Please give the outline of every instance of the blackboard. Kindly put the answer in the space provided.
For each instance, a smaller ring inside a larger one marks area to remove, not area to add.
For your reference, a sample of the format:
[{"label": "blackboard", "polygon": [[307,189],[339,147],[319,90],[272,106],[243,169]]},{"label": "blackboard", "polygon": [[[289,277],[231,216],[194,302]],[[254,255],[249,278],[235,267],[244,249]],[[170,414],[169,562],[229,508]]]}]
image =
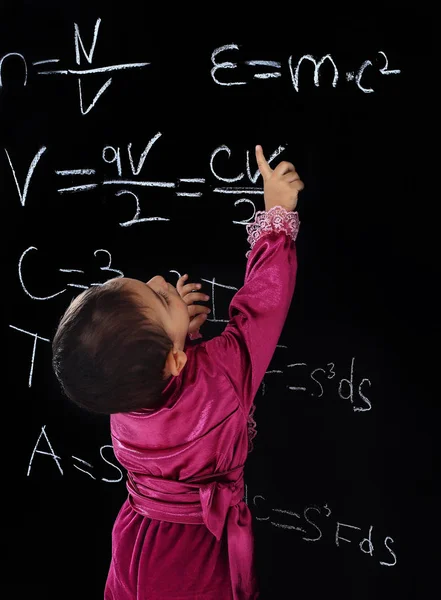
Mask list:
[{"label": "blackboard", "polygon": [[3,2],[0,30],[0,169],[7,270],[3,283],[7,389],[3,399],[3,460],[8,474],[3,486],[6,569],[3,579],[8,598],[101,598],[110,558],[110,534],[113,521],[126,496],[125,475],[114,459],[107,417],[90,416],[70,404],[61,394],[51,370],[50,342],[62,312],[81,290],[121,273],[144,280],[161,273],[172,283],[185,271],[211,295],[213,311],[202,332],[206,340],[222,332],[233,293],[243,284],[247,249],[245,225],[264,204],[253,149],[258,142],[272,159],[293,161],[305,184],[298,206],[301,224],[297,242],[299,270],[293,303],[280,342],[256,399],[257,436],[245,470],[247,500],[254,518],[257,568],[263,599],[338,597],[344,599],[424,598],[436,547],[435,522],[437,494],[434,461],[437,448],[431,433],[436,414],[432,342],[437,328],[437,192],[431,146],[435,144],[433,99],[436,76],[431,28],[435,16],[422,9],[366,5],[357,11],[301,9],[296,5],[181,7],[130,4]]}]

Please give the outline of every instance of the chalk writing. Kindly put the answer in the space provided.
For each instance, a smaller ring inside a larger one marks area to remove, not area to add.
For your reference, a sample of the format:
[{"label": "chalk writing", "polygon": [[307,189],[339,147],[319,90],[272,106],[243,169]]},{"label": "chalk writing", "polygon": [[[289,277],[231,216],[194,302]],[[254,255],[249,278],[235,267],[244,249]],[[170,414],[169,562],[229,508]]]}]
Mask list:
[{"label": "chalk writing", "polygon": [[28,170],[24,185],[21,191],[16,174],[10,156],[8,152],[5,147],[5,152],[9,163],[19,196],[21,205],[25,206],[26,199],[31,179],[34,171],[41,157],[47,148],[43,145],[37,152],[32,160]]},{"label": "chalk writing", "polygon": [[[88,49],[83,41],[78,24],[74,22],[74,43],[77,68],[49,69],[40,70],[42,65],[59,63],[59,58],[53,58],[33,61],[31,66],[38,67],[37,74],[45,76],[52,75],[76,77],[77,81],[80,111],[83,116],[91,112],[101,97],[112,84],[114,78],[110,77],[100,87],[87,105],[83,98],[83,77],[98,74],[144,68],[150,65],[150,62],[123,63],[98,67],[80,68],[83,58],[92,66],[102,18],[98,18],[94,27],[92,41]],[[273,60],[225,60],[232,57],[241,49],[237,44],[231,43],[215,48],[211,54],[212,67],[210,72],[212,79],[217,85],[230,87],[247,85],[250,81],[237,78],[232,71],[238,70],[241,64],[248,78],[250,72],[252,80],[274,80],[282,77],[282,62]],[[300,72],[307,72],[306,64],[313,64],[313,82],[316,87],[320,87],[320,79],[324,64],[332,74],[331,86],[335,89],[340,78],[340,71],[331,53],[318,57],[311,54],[305,54],[296,58],[291,54],[287,60],[288,72],[293,89],[300,92]],[[383,50],[378,50],[374,60],[364,60],[359,67],[344,72],[343,82],[353,82],[362,93],[371,94],[376,90],[364,83],[365,72],[375,68],[380,75],[397,75],[401,73],[401,69],[389,69],[389,58]],[[27,61],[22,53],[9,52],[0,59],[0,90],[3,85],[2,70],[4,61],[19,58],[24,68],[23,86],[27,85],[28,73]]]},{"label": "chalk writing", "polygon": [[31,360],[28,381],[28,387],[32,387],[32,380],[34,369],[34,365],[35,357],[36,353],[37,341],[42,341],[50,343],[50,339],[42,337],[36,333],[30,332],[10,324],[9,327],[19,332],[30,336],[34,338],[33,346],[32,347]]},{"label": "chalk writing", "polygon": [[[358,394],[362,402],[361,406],[355,405],[354,398],[354,368],[355,356],[351,360],[350,372],[349,379],[343,378],[339,381],[338,392],[339,396],[343,399],[349,399],[352,405],[354,412],[362,412],[370,410],[372,407],[370,400],[363,394],[362,387],[366,384],[371,385],[370,379],[364,378],[362,379],[357,388]],[[326,370],[320,367],[313,369],[310,373],[310,378],[318,387],[320,391],[311,391],[310,395],[318,397],[322,397],[324,392],[322,384],[318,378],[318,373],[323,373],[327,379],[333,379],[335,376],[335,363],[329,362]],[[294,386],[288,385],[287,388],[292,391],[307,391],[307,388],[303,386]],[[307,367],[307,363],[293,363],[287,365],[288,368],[299,367]],[[346,388],[347,394],[343,393]]]},{"label": "chalk writing", "polygon": [[207,321],[210,321],[216,323],[227,323],[230,319],[223,319],[217,318],[216,313],[216,290],[219,288],[230,290],[236,292],[238,288],[224,284],[219,284],[221,283],[216,282],[215,278],[208,280],[210,279],[201,278],[201,281],[211,284],[211,290],[210,297],[212,301],[211,312],[212,317],[210,318],[207,317]]},{"label": "chalk writing", "polygon": [[3,65],[6,59],[8,59],[13,56],[16,56],[20,58],[23,64],[24,68],[24,73],[23,86],[27,85],[28,72],[27,63],[23,55],[19,53],[15,52],[10,52],[3,56],[0,60],[0,91],[3,86],[2,73],[2,71]]},{"label": "chalk writing", "polygon": [[[60,456],[56,454],[47,434],[46,429],[46,425],[43,425],[33,448],[27,470],[27,476],[29,477],[34,466],[36,455],[47,457],[57,469],[61,476],[64,476],[64,471],[62,465],[62,460]],[[104,451],[110,449],[114,459],[113,448],[111,444],[106,444],[100,447],[99,451],[101,459],[108,465],[117,470],[119,474],[118,478],[112,479],[105,477],[100,477],[100,481],[107,483],[118,483],[122,481],[124,476],[123,471],[106,457]],[[97,477],[88,469],[94,469],[93,465],[84,459],[71,455],[71,457],[74,461],[78,461],[79,465],[74,463],[72,466],[92,479],[96,481]]]},{"label": "chalk writing", "polygon": [[[330,380],[334,379],[336,375],[334,362],[327,362],[326,368],[318,367],[310,369],[307,363],[303,362],[285,364],[287,369],[296,369],[295,376],[291,371],[287,372],[289,377],[298,377],[305,385],[298,385],[287,384],[286,388],[293,392],[301,392],[306,393],[315,398],[321,398],[325,396],[325,391],[324,387],[326,380]],[[365,412],[372,410],[372,404],[365,392],[365,386],[371,386],[371,381],[367,378],[363,378],[359,381],[355,381],[354,373],[355,357],[352,356],[349,369],[349,377],[343,377],[338,380],[337,392],[339,397],[345,400],[349,400],[351,404],[353,412]],[[267,386],[266,381],[268,375],[283,374],[287,371],[280,369],[267,370],[261,385],[260,391],[262,395],[265,395]],[[306,370],[308,379],[304,382]]]},{"label": "chalk writing", "polygon": [[[332,74],[331,86],[335,88],[339,80],[339,70],[336,63],[329,53],[319,58],[309,54],[302,55],[296,60],[293,55],[289,56],[287,62],[291,83],[296,92],[300,92],[300,73],[302,64],[311,63],[314,67],[313,81],[316,87],[320,87],[320,77],[322,73],[322,68],[325,63]],[[212,68],[210,72],[213,80],[217,85],[229,87],[247,85],[249,81],[234,79],[234,75],[230,72],[239,68],[240,62],[234,62],[224,58],[234,56],[240,49],[237,44],[228,44],[216,48],[211,55]],[[374,93],[374,89],[365,85],[363,79],[367,67],[377,68],[382,75],[398,75],[401,71],[397,69],[389,69],[389,62],[385,53],[381,50],[376,53],[381,56],[376,58],[377,66],[371,60],[365,60],[357,70],[346,72],[346,82],[355,82],[358,89],[364,93]],[[252,78],[262,80],[280,78],[282,74],[282,63],[278,61],[258,60],[243,60],[242,64],[252,68]],[[271,67],[273,71],[255,72],[256,68]],[[241,77],[243,77],[244,69],[240,69]],[[221,72],[228,69],[228,73]],[[305,67],[301,70],[305,72]]]},{"label": "chalk writing", "polygon": [[[100,271],[112,274],[104,281],[91,283],[87,285],[71,282],[67,283],[65,288],[47,296],[36,296],[30,292],[24,281],[23,272],[23,263],[25,258],[39,249],[33,246],[30,246],[24,251],[20,257],[18,267],[18,273],[21,286],[23,290],[28,296],[34,300],[38,300],[42,301],[51,299],[66,292],[67,287],[86,289],[91,286],[99,286],[104,284],[107,280],[116,277],[125,277],[122,271],[112,267],[112,258],[110,252],[105,249],[98,249],[94,251],[94,257],[105,255],[105,265],[99,267]],[[64,273],[77,273],[82,274],[85,272],[79,269],[65,268],[61,268],[57,271]],[[35,268],[33,271],[34,276],[35,278]]]},{"label": "chalk writing", "polygon": [[[355,357],[351,357],[348,376],[336,377],[336,364],[332,361],[326,363],[325,367],[309,367],[306,362],[288,362],[283,369],[268,369],[259,389],[262,395],[266,394],[268,376],[285,375],[284,379],[290,381],[284,385],[290,391],[296,393],[305,393],[318,399],[322,398],[329,399],[330,395],[325,389],[328,381],[335,379],[338,397],[344,400],[349,400],[353,411],[357,413],[370,411],[372,407],[371,399],[366,395],[366,386],[371,387],[371,381],[365,377],[359,378],[355,372]],[[219,282],[214,278],[201,278],[201,281],[210,286],[211,313],[206,322],[215,323],[229,323],[228,312],[229,304],[238,288],[234,286]],[[121,270],[113,268],[111,255],[109,251],[102,249],[95,250],[94,257],[102,253],[107,257],[106,264],[100,267],[101,271],[110,274],[104,282],[86,284],[69,281],[63,289],[44,297],[36,296],[30,292],[25,284],[22,271],[24,258],[32,251],[38,251],[35,247],[31,246],[24,251],[20,257],[18,270],[20,282],[25,293],[34,300],[49,300],[65,292],[68,287],[73,288],[86,289],[91,286],[98,286],[115,277],[125,277]],[[71,275],[76,274],[84,275],[84,270],[73,268],[61,268],[57,271]],[[218,309],[217,302],[218,293],[222,290],[227,292],[222,297],[224,317]],[[32,359],[33,364],[37,339],[46,340],[35,334],[24,332],[35,337]],[[176,282],[180,275],[178,271],[170,268],[169,272],[177,276]],[[280,344],[276,347],[287,349],[285,345]],[[30,382],[32,374],[31,369]]]},{"label": "chalk writing", "polygon": [[[256,521],[266,521],[275,527],[287,531],[294,531],[302,533],[301,540],[308,542],[317,542],[324,539],[323,529],[329,529],[329,525],[321,521],[330,518],[332,511],[328,505],[308,505],[298,512],[269,506],[265,497],[258,494],[253,496],[251,507]],[[376,551],[376,544],[373,540],[373,532],[374,526],[370,525],[366,536],[354,532],[363,532],[361,527],[335,520],[332,524],[333,539],[336,547],[340,547],[342,541],[346,544],[357,543],[360,551],[373,557]],[[390,567],[394,566],[398,563],[396,552],[392,549],[393,537],[385,536],[378,552],[386,553],[387,560],[379,560],[379,565]],[[348,537],[343,537],[342,531]]]},{"label": "chalk writing", "polygon": [[[148,62],[141,62],[139,63],[123,63],[92,68],[81,68],[37,70],[37,75],[53,75],[72,76],[76,77],[78,89],[80,111],[83,116],[88,114],[95,106],[99,99],[110,86],[114,78],[111,77],[100,87],[88,105],[85,104],[83,98],[83,86],[82,77],[97,74],[143,68],[151,64]],[[87,50],[80,33],[79,25],[74,22],[74,42],[76,63],[79,68],[84,57],[89,65],[92,65],[102,18],[98,18],[94,26],[92,42],[88,50]],[[21,53],[11,52],[0,58],[0,90],[3,85],[2,76],[2,69],[4,61],[14,56],[18,56],[21,60],[24,66],[25,72],[23,85],[26,86],[28,74],[27,62],[25,58]],[[59,63],[59,58],[52,58],[32,62],[32,66],[41,67],[41,65]]]},{"label": "chalk writing", "polygon": [[[226,145],[220,145],[212,151],[209,161],[210,169],[215,181],[211,184],[203,177],[182,177],[172,181],[162,181],[138,178],[145,166],[149,154],[163,133],[157,132],[147,143],[136,161],[131,141],[125,147],[107,145],[102,148],[101,157],[104,165],[113,165],[116,173],[109,176],[99,173],[96,167],[82,165],[74,168],[54,168],[55,175],[65,182],[68,176],[73,184],[57,187],[57,192],[62,195],[68,195],[91,191],[101,186],[107,186],[111,189],[116,186],[120,188],[114,192],[114,196],[123,199],[126,205],[129,199],[135,205],[130,219],[119,221],[119,226],[126,227],[148,222],[168,222],[173,219],[169,216],[142,216],[140,192],[135,192],[132,188],[148,188],[171,189],[177,197],[186,197],[201,198],[206,187],[216,194],[238,195],[243,196],[233,202],[234,209],[242,204],[248,204],[252,209],[248,218],[240,220],[232,219],[234,225],[246,225],[254,220],[256,212],[256,203],[247,196],[263,195],[263,187],[256,184],[261,172],[255,165],[251,166],[250,149],[246,149],[244,159],[244,169],[232,177],[222,172],[228,169],[228,161],[232,154],[231,148]],[[17,190],[21,206],[25,206],[31,180],[35,170],[47,148],[43,145],[32,159],[23,187],[21,188],[10,154],[5,147],[5,152]],[[270,164],[285,150],[285,146],[279,145],[269,156],[268,160]],[[126,167],[130,167],[131,178],[127,178]],[[228,184],[219,187],[219,182]],[[230,185],[239,181],[241,185]],[[86,178],[94,178],[93,183]],[[192,186],[198,191],[190,191]],[[127,153],[127,162],[123,161]],[[79,178],[75,183],[74,178]],[[244,185],[248,181],[250,185]]]}]

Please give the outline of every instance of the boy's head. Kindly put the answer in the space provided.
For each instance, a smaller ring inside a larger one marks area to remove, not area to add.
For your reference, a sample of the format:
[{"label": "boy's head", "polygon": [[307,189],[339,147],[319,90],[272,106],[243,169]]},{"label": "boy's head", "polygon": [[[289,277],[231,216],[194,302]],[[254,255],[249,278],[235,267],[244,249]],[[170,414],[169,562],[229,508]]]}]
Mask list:
[{"label": "boy's head", "polygon": [[133,411],[157,406],[169,377],[178,375],[186,363],[186,356],[183,350],[189,324],[188,308],[175,288],[159,275],[144,283],[136,279],[122,278],[112,279],[103,285],[90,288],[75,298],[61,319],[52,343],[54,371],[65,393],[73,402],[90,411],[105,414]]}]

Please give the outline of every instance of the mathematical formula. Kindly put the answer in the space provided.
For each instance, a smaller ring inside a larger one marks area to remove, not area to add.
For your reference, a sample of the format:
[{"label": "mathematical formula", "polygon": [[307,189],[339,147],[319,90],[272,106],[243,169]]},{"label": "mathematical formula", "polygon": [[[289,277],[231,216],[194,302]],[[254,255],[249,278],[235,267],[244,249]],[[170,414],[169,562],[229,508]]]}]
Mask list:
[{"label": "mathematical formula", "polygon": [[382,537],[379,548],[373,532],[374,526],[370,525],[367,532],[363,533],[362,528],[358,526],[331,519],[332,510],[327,504],[321,505],[310,505],[305,507],[300,514],[291,510],[271,507],[265,497],[261,495],[253,495],[252,503],[255,521],[266,521],[274,527],[287,531],[300,532],[302,541],[309,542],[318,542],[325,539],[322,529],[329,528],[329,524],[324,523],[328,518],[331,522],[332,539],[336,547],[347,544],[357,544],[360,551],[367,555],[373,557],[379,554],[382,559],[378,558],[379,565],[393,568],[397,563],[397,556],[393,548],[394,540],[391,536]]},{"label": "mathematical formula", "polygon": [[[34,462],[37,456],[43,456],[52,461],[61,475],[64,476],[64,471],[61,457],[55,452],[48,435],[46,431],[46,425],[43,425],[37,439],[32,451],[26,474],[29,478],[34,467]],[[114,454],[112,444],[107,444],[100,447],[99,452],[102,461],[116,470],[119,474],[117,478],[100,477],[99,480],[108,483],[118,483],[122,481],[124,477],[122,469],[103,455],[106,449],[110,449],[114,460],[116,461]],[[73,467],[79,471],[86,474],[92,479],[97,480],[96,476],[92,471],[94,468],[91,463],[77,456],[71,455],[73,463]]]},{"label": "mathematical formula", "polygon": [[[73,68],[48,68],[49,64],[59,66],[60,58],[48,58],[32,61],[31,65],[36,68],[36,75],[45,77],[54,76],[72,78],[76,80],[80,111],[83,116],[89,114],[103,95],[112,85],[114,77],[109,77],[105,83],[98,88],[90,102],[85,103],[83,97],[83,79],[106,73],[124,72],[135,69],[146,69],[152,62],[137,62],[108,65],[98,67],[94,65],[94,57],[102,21],[99,17],[95,23],[91,45],[86,49],[78,24],[74,22],[74,32],[73,41],[76,63]],[[240,80],[234,71],[246,69],[246,72],[240,75],[249,77],[253,80],[264,80],[280,78],[282,74],[282,62],[272,60],[239,60],[235,55],[239,50],[238,44],[228,44],[215,48],[211,54],[212,67],[210,73],[213,82],[220,86],[245,86],[250,80]],[[333,75],[331,85],[335,88],[341,76],[336,63],[331,54],[315,57],[310,53],[297,57],[290,55],[287,60],[288,73],[294,90],[299,93],[301,66],[304,72],[306,63],[314,64],[314,85],[319,87],[321,70],[325,64],[330,66]],[[373,93],[374,89],[363,81],[370,69],[375,69],[382,75],[399,75],[401,70],[389,68],[389,61],[385,52],[379,50],[375,60],[365,60],[354,68],[344,72],[344,81],[353,82],[359,90],[366,94]],[[28,62],[23,54],[16,52],[9,52],[0,59],[0,90],[3,85],[2,68],[6,60],[17,59],[22,63],[23,73],[23,87],[28,83]],[[236,62],[226,59],[235,57]],[[84,68],[84,60],[89,65]]]},{"label": "mathematical formula", "polygon": [[[287,369],[296,368],[300,372],[286,371],[288,376],[295,383],[296,377],[305,377],[305,370],[308,375],[308,385],[286,385],[287,389],[293,392],[304,392],[313,397],[320,398],[324,396],[324,384],[326,387],[326,380],[333,380],[336,376],[335,368],[336,366],[334,362],[327,362],[326,368],[320,367],[310,369],[307,363],[301,362],[296,362],[286,365]],[[366,378],[354,378],[355,357],[352,357],[350,363],[348,377],[344,377],[338,380],[338,395],[341,399],[350,401],[352,408],[354,412],[365,412],[372,409],[372,404],[370,400],[366,395],[365,386],[371,387],[371,381]],[[279,369],[268,370],[261,385],[261,392],[264,396],[266,392],[266,379],[268,375],[277,374],[283,374],[286,372]],[[278,345],[277,348],[286,348],[286,346]]]},{"label": "mathematical formula", "polygon": [[[152,165],[164,161],[162,125],[157,124],[143,137],[129,134],[125,141],[109,126],[111,137],[98,139],[88,149],[86,161],[84,153],[62,161],[57,147],[40,139],[28,147],[20,147],[10,140],[0,153],[6,167],[6,179],[13,191],[12,200],[20,214],[28,215],[33,203],[43,203],[45,194],[37,193],[37,182],[47,175],[47,189],[66,210],[78,211],[77,199],[83,197],[102,210],[115,210],[114,226],[131,232],[130,228],[166,228],[175,219],[169,202],[157,202],[155,195],[158,191],[176,202],[191,200],[199,207],[207,199],[223,199],[226,205],[234,208],[231,224],[244,226],[254,221],[257,210],[256,202],[263,199],[263,189],[252,146],[244,149],[233,148],[230,139],[223,138],[208,146],[203,164],[152,177]],[[372,48],[372,52],[342,60],[332,48],[316,51],[312,45],[305,54],[289,50],[283,57],[264,51],[254,56],[242,44],[227,43],[204,50],[205,70],[199,74],[211,92],[234,101],[235,94],[252,94],[258,89],[277,91],[281,83],[290,100],[309,93],[339,96],[344,92],[365,99],[368,105],[401,78],[401,66],[392,52],[386,46]],[[43,55],[15,48],[0,57],[0,90],[11,86],[11,74],[17,92],[26,97],[29,91],[40,93],[50,81],[72,92],[80,122],[88,124],[101,109],[112,107],[117,119],[118,105],[111,106],[112,97],[123,90],[125,82],[140,82],[140,94],[162,93],[156,79],[153,85],[153,60],[144,49],[133,51],[129,46],[126,63],[120,58],[100,60],[104,44],[109,44],[109,29],[100,17],[84,23],[67,23],[66,48],[45,51]],[[274,504],[258,492],[249,495],[249,487],[245,485],[245,501],[261,527],[301,545],[315,543],[329,546],[334,553],[353,552],[369,565],[376,563],[384,567],[394,567],[400,559],[394,539],[372,519],[352,519],[327,503],[307,504],[299,499],[291,505],[288,498]],[[277,362],[266,371],[259,390],[262,395],[271,394],[274,385],[284,389],[279,399],[293,404],[300,399],[319,407],[325,406],[369,422],[369,417],[360,417],[380,404],[369,377],[375,370],[375,361],[367,370],[361,357],[351,349],[332,351],[322,360],[302,362],[303,350],[279,344],[276,351]],[[111,279],[126,276],[115,253],[101,247],[92,250],[86,264],[78,260],[63,260],[54,253],[56,261],[48,268],[40,244],[30,239],[20,243],[15,261],[21,291],[26,299],[44,303],[63,296],[66,301],[73,295],[94,286],[101,286]],[[59,481],[73,476],[94,485],[124,484],[126,472],[116,459],[111,442],[72,454],[63,447],[65,439],[55,443],[46,425],[37,425],[28,446],[22,475],[35,480],[49,469]],[[41,371],[51,371],[51,338],[40,321],[22,326],[18,317],[8,328],[17,344],[13,356],[20,364],[17,385],[35,386]],[[206,322],[220,327],[228,323],[229,304],[238,288],[211,278],[199,279],[209,288],[211,313]],[[265,148],[269,164],[280,158],[286,148],[286,143]],[[190,90],[196,66],[189,60],[185,61],[185,48],[182,53],[185,79]],[[173,79],[174,64],[160,73],[169,87]],[[170,268],[169,273],[178,280],[180,272]],[[69,48],[72,59],[66,63],[59,56],[69,56]]]},{"label": "mathematical formula", "polygon": [[[56,191],[62,195],[88,192],[102,186],[106,186],[125,203],[129,202],[134,211],[132,218],[118,223],[122,227],[128,227],[137,224],[155,221],[171,221],[170,217],[160,216],[142,216],[139,193],[132,190],[139,188],[159,188],[172,190],[176,197],[184,197],[201,198],[208,187],[215,194],[242,196],[233,203],[235,207],[244,203],[251,205],[253,212],[249,218],[240,221],[232,220],[233,224],[244,225],[253,221],[256,213],[256,205],[248,196],[263,195],[263,187],[256,185],[260,172],[255,164],[252,169],[250,161],[251,150],[247,149],[243,157],[243,169],[238,173],[220,173],[219,160],[223,159],[222,163],[228,162],[232,154],[231,148],[226,145],[217,146],[211,153],[209,161],[210,171],[214,179],[210,185],[204,178],[194,176],[165,181],[159,181],[138,177],[145,166],[147,158],[163,134],[159,131],[147,143],[143,150],[135,157],[131,142],[125,147],[106,145],[100,153],[100,164],[105,169],[113,169],[109,175],[97,174],[97,166],[83,166],[79,168],[65,168],[55,167],[54,172],[60,182],[68,178],[73,185],[60,184]],[[23,182],[21,184],[16,173],[16,159],[12,157],[8,149],[4,149],[21,206],[25,207],[34,172],[44,157],[47,157],[47,147],[42,146],[32,158]],[[268,162],[271,163],[285,150],[285,146],[280,145],[269,155]]]},{"label": "mathematical formula", "polygon": [[[351,357],[348,377],[342,377],[338,382],[338,396],[344,400],[349,400],[353,411],[356,412],[364,412],[372,410],[371,400],[366,395],[365,385],[371,387],[371,381],[367,378],[355,378],[355,357]],[[285,386],[288,390],[295,392],[304,392],[309,393],[313,397],[319,398],[323,397],[325,393],[324,386],[326,382],[322,381],[318,378],[318,373],[323,373],[323,378],[332,379],[336,376],[335,370],[335,363],[329,362],[326,370],[320,367],[311,370],[309,374],[311,382],[311,391],[305,386],[293,385],[296,381],[296,376],[291,372],[286,372],[285,380],[289,377],[290,383]],[[16,326],[9,324],[10,328],[33,339],[31,351],[30,364],[28,375],[28,387],[32,387],[32,381],[37,348],[37,342],[51,343],[50,339],[35,332],[31,332]],[[284,374],[284,370],[268,370],[261,385],[261,392],[263,396],[266,392],[266,386],[265,379],[267,375],[276,374]],[[303,367],[308,368],[306,363],[300,363],[286,364],[287,369],[294,367]],[[207,321],[223,323],[227,320],[219,319],[207,319]]]},{"label": "mathematical formula", "polygon": [[[392,567],[397,564],[397,556],[393,546],[395,541],[391,536],[386,536],[379,541],[374,532],[374,526],[370,525],[365,533],[359,526],[331,518],[332,511],[328,504],[320,505],[308,505],[298,512],[280,508],[271,507],[264,496],[257,494],[253,496],[250,504],[248,496],[248,487],[246,484],[244,501],[248,504],[256,521],[264,521],[276,528],[299,533],[302,540],[306,542],[317,542],[326,539],[323,529],[330,530],[336,547],[348,544],[357,544],[360,551],[372,557],[379,555],[378,561],[381,566]],[[87,460],[74,455],[70,456],[72,466],[92,480],[107,483],[121,483],[124,479],[124,470],[117,464],[111,444],[104,444],[99,449],[100,461],[112,469],[106,476],[96,472],[93,464]],[[65,471],[62,464],[63,460],[56,452],[43,424],[32,450],[26,473],[28,478],[43,460],[53,465],[61,476],[65,477]],[[106,454],[111,454],[112,461]]]},{"label": "mathematical formula", "polygon": [[[98,67],[80,68],[83,60],[92,65],[96,48],[101,22],[99,17],[94,26],[92,43],[87,51],[80,34],[80,30],[78,24],[74,22],[74,37],[73,41],[75,50],[76,65],[75,68],[53,69],[48,69],[46,65],[58,64],[60,59],[54,58],[39,60],[32,62],[32,66],[36,68],[36,74],[44,76],[62,76],[75,77],[77,84],[80,110],[82,115],[88,114],[94,107],[97,103],[99,99],[112,84],[113,78],[111,77],[99,88],[92,100],[88,105],[84,105],[83,98],[82,87],[83,77],[110,72],[126,71],[132,69],[146,68],[150,63],[148,62],[132,63],[123,63]],[[24,70],[23,86],[27,86],[28,74],[28,64],[25,58],[21,53],[15,52],[11,52],[0,58],[0,90],[3,85],[2,76],[2,67],[5,60],[13,57],[17,57],[22,61]]]},{"label": "mathematical formula", "polygon": [[[211,76],[214,82],[221,86],[240,86],[245,85],[251,81],[238,79],[237,71],[254,79],[262,80],[280,78],[282,74],[282,63],[278,61],[264,60],[239,60],[236,53],[240,50],[237,44],[228,44],[215,49],[211,56],[212,67]],[[332,75],[331,85],[334,89],[341,77],[336,63],[331,54],[326,54],[319,58],[309,54],[304,54],[296,60],[291,54],[287,60],[289,75],[293,88],[298,93],[300,89],[300,73],[302,64],[312,63],[314,67],[313,81],[316,87],[320,86],[321,68],[326,65],[330,68]],[[345,82],[354,82],[357,88],[364,93],[371,93],[375,91],[372,87],[368,87],[362,82],[369,69],[377,69],[381,75],[398,75],[401,71],[397,69],[390,69],[388,59],[385,53],[380,50],[374,62],[366,60],[355,69],[345,72],[344,77]],[[236,62],[224,59],[233,58]]]},{"label": "mathematical formula", "polygon": [[[335,380],[339,398],[349,401],[354,412],[364,412],[372,410],[372,404],[366,393],[366,388],[371,386],[371,381],[367,378],[358,376],[355,371],[355,357],[352,357],[346,373],[347,377],[336,378],[336,362],[328,362],[322,366],[309,367],[306,362],[287,362],[285,369],[272,369],[267,371],[261,386],[261,394],[265,395],[267,385],[266,381],[268,376],[282,375],[290,381],[285,387],[290,391],[296,393],[305,393],[316,398],[322,398],[329,381]],[[104,264],[99,267],[104,274],[105,280],[101,282],[92,282],[86,285],[77,281],[70,281],[60,290],[52,291],[46,296],[35,296],[24,281],[23,266],[25,259],[36,259],[38,255],[37,248],[29,247],[21,255],[18,267],[18,273],[23,292],[33,300],[42,301],[48,301],[66,292],[68,288],[75,288],[83,290],[89,287],[102,285],[107,281],[116,277],[124,277],[124,273],[112,266],[112,257],[109,251],[104,249],[95,250],[94,256],[105,257]],[[237,287],[218,282],[214,277],[210,279],[202,278],[200,280],[210,286],[211,312],[207,322],[223,324],[228,323],[229,319],[223,318],[222,312],[228,313],[228,307],[234,295],[238,291]],[[9,327],[22,334],[31,337],[33,341],[28,379],[28,386],[31,387],[37,346],[38,341],[49,343],[50,339],[35,332],[31,332],[12,324]],[[85,269],[71,268],[61,268],[57,270],[69,277],[84,278]],[[219,291],[230,295],[223,309],[219,310],[217,304],[217,297]],[[40,272],[38,268],[38,262],[33,262],[30,270],[35,280],[35,273]],[[178,270],[172,269],[168,272],[176,277],[176,282],[182,276]],[[277,345],[277,348],[287,349],[286,345]],[[299,385],[300,381],[304,383],[307,375],[307,385]]]}]

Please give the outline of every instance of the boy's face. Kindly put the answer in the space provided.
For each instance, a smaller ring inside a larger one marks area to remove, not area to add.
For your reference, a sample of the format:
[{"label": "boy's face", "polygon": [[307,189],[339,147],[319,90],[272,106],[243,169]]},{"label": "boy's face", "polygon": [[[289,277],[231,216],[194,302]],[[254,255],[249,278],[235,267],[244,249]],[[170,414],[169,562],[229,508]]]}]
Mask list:
[{"label": "boy's face", "polygon": [[142,306],[145,306],[148,310],[149,317],[153,319],[162,326],[172,341],[176,349],[183,350],[188,330],[190,320],[187,305],[178,293],[177,289],[170,284],[161,276],[156,276],[145,283],[139,280],[128,278],[119,278],[115,280],[131,291],[136,292],[140,298]]}]

